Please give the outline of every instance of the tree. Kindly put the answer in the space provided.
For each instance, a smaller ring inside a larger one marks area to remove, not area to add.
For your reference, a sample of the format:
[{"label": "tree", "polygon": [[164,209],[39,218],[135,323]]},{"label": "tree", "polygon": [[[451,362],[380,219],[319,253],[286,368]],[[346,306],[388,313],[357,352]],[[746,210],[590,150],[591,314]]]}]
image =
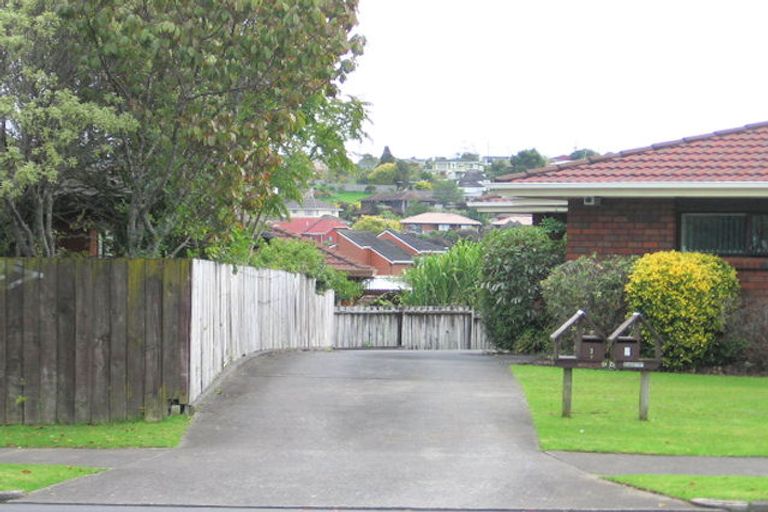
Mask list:
[{"label": "tree", "polygon": [[516,155],[512,156],[510,160],[511,168],[511,172],[522,172],[526,170],[543,167],[547,165],[547,159],[540,154],[535,148],[520,150]]},{"label": "tree", "polygon": [[441,180],[433,183],[433,198],[439,203],[444,205],[449,204],[453,204],[461,202],[463,199],[463,194],[461,190],[454,181],[448,180]]},{"label": "tree", "polygon": [[475,153],[467,152],[465,152],[461,154],[459,159],[462,161],[477,162],[479,161],[479,154]]},{"label": "tree", "polygon": [[382,154],[379,160],[379,165],[391,163],[395,163],[396,161],[395,157],[392,154],[388,146],[385,146]]},{"label": "tree", "polygon": [[[0,11],[0,154],[0,191],[6,240],[11,241],[17,256],[55,256],[57,252],[55,214],[62,216],[61,199],[64,194],[78,192],[72,182],[75,170],[89,161],[107,154],[105,146],[111,136],[127,133],[137,125],[129,116],[118,114],[113,106],[96,104],[79,98],[73,90],[77,81],[69,55],[78,36],[41,2],[25,1]],[[73,219],[79,214],[77,205],[70,205],[72,212],[63,216]]]},{"label": "tree", "polygon": [[[78,103],[113,110],[118,119],[131,119],[137,128],[132,131],[114,126],[104,139],[108,143],[101,157],[89,151],[89,160],[80,159],[69,181],[91,198],[89,218],[111,230],[118,252],[132,256],[173,254],[190,246],[204,246],[239,225],[256,235],[266,215],[281,212],[284,199],[298,199],[312,174],[312,160],[326,161],[332,167],[351,165],[342,146],[346,138],[359,136],[364,113],[360,101],[338,99],[336,83],[345,79],[362,47],[362,38],[349,35],[356,22],[356,0],[341,0],[261,3],[224,0],[210,3],[182,2],[170,9],[162,0],[127,0],[123,2],[82,2],[56,3],[58,10],[46,13],[65,29],[52,32],[49,48],[60,50],[66,58],[43,58],[45,64],[63,63],[65,69],[51,73],[55,83],[73,84],[72,92]],[[3,8],[3,20],[33,6],[46,5],[44,0],[26,0]],[[41,66],[23,56],[18,60],[33,71]],[[2,66],[8,66],[8,58],[0,51]],[[70,141],[72,148],[79,148],[82,139]],[[108,130],[103,127],[91,132],[100,135]],[[16,94],[9,101],[17,105]]]},{"label": "tree", "polygon": [[498,177],[512,172],[512,168],[509,161],[498,160],[494,160],[491,164],[487,171],[489,178],[494,179]]},{"label": "tree", "polygon": [[411,179],[414,173],[414,166],[411,164],[403,160],[398,160],[396,163],[396,168],[394,180],[395,185],[397,185],[398,189],[406,189],[410,186]]},{"label": "tree", "polygon": [[365,154],[358,160],[357,164],[358,168],[363,171],[369,171],[375,168],[379,164],[379,160],[371,154]]},{"label": "tree", "polygon": [[373,216],[363,215],[359,220],[352,225],[352,229],[358,231],[366,231],[376,233],[380,233],[386,230],[400,231],[401,227],[399,221],[394,219],[389,219],[379,216]]},{"label": "tree", "polygon": [[394,163],[386,163],[377,166],[368,176],[367,181],[372,184],[385,185],[394,185],[395,183],[397,172],[397,165]]},{"label": "tree", "polygon": [[578,149],[573,151],[569,156],[570,160],[578,160],[585,159],[593,157],[600,156],[600,153],[590,149],[584,148],[582,149]]}]

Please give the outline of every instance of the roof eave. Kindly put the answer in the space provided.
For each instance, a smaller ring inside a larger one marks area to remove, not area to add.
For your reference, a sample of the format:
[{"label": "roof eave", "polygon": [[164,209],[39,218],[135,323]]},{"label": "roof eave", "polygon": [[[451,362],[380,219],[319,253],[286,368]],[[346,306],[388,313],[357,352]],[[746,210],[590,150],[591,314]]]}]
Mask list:
[{"label": "roof eave", "polygon": [[492,190],[504,196],[530,197],[560,199],[592,196],[605,197],[647,197],[651,198],[680,197],[712,197],[716,198],[739,197],[768,197],[768,181],[752,182],[679,182],[629,182],[607,183],[596,182],[564,183],[555,182],[495,183],[491,185]]}]

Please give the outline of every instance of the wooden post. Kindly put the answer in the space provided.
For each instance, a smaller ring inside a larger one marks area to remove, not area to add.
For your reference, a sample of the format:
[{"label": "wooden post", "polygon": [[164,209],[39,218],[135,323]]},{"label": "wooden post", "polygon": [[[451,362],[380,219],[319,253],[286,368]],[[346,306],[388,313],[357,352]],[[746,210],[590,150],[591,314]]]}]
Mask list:
[{"label": "wooden post", "polygon": [[642,421],[648,421],[648,415],[650,396],[650,371],[641,371],[640,399],[639,408],[639,419]]},{"label": "wooden post", "polygon": [[562,417],[571,417],[572,395],[572,380],[573,368],[563,367],[563,390],[562,413]]}]

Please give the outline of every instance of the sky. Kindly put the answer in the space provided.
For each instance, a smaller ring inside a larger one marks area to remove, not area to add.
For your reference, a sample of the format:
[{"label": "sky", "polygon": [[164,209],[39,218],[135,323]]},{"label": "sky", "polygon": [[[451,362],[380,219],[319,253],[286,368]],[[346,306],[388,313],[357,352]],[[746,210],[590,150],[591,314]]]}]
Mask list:
[{"label": "sky", "polygon": [[451,156],[464,152],[506,156],[531,147],[550,157],[571,153],[573,149],[586,147],[604,154],[768,120],[768,1],[649,0],[637,1],[471,0],[360,0],[358,32],[368,41],[356,69],[342,87],[342,92],[368,102],[367,140],[347,144],[351,153],[380,155],[386,144],[397,158]]}]

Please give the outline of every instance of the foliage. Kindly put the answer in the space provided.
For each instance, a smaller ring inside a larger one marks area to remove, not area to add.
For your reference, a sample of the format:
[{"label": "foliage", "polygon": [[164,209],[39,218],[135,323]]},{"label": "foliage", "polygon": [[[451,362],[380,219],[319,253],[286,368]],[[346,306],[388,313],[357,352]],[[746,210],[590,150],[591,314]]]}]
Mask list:
[{"label": "foliage", "polygon": [[633,268],[626,289],[629,305],[635,310],[642,312],[654,327],[664,341],[663,363],[666,368],[678,370],[692,367],[698,363],[718,334],[724,330],[728,316],[738,303],[739,283],[734,268],[719,257],[707,254],[666,251],[647,254],[637,261]]},{"label": "foliage", "polygon": [[30,492],[50,486],[64,481],[105,471],[101,468],[72,466],[68,465],[30,464],[5,464],[0,464],[0,491],[19,490],[26,492]]},{"label": "foliage", "polygon": [[463,194],[461,190],[453,180],[438,180],[433,183],[432,191],[433,189],[433,197],[439,204],[453,204],[461,202],[463,199]]},{"label": "foliage", "polygon": [[385,218],[381,216],[376,216],[362,215],[359,220],[352,225],[352,229],[358,231],[366,231],[378,234],[386,230],[400,231],[401,227],[398,220]]},{"label": "foliage", "polygon": [[566,223],[559,219],[552,217],[544,217],[538,224],[539,227],[546,231],[551,238],[556,239],[560,239],[564,237],[566,233],[567,228]]},{"label": "foliage", "polygon": [[768,419],[768,378],[723,376],[656,372],[651,377],[650,421],[638,421],[638,374],[634,372],[574,369],[573,410],[571,418],[561,418],[562,370],[551,367],[514,365],[511,370],[523,387],[542,449],[546,450],[712,456],[768,456],[768,439],[764,433]]},{"label": "foliage", "polygon": [[414,190],[432,190],[433,186],[432,182],[431,182],[427,180],[420,180],[416,182],[415,182],[413,186]]},{"label": "foliage", "polygon": [[515,340],[527,329],[541,330],[547,322],[541,296],[540,283],[548,274],[552,268],[563,260],[564,247],[561,241],[553,241],[542,228],[528,226],[511,229],[491,231],[483,240],[484,258],[482,268],[482,286],[485,291],[482,295],[481,308],[488,334],[495,345],[505,349],[515,349]]},{"label": "foliage", "polygon": [[551,341],[549,337],[549,333],[545,330],[534,328],[528,328],[519,335],[515,341],[515,351],[520,353],[529,354],[536,354],[547,353],[551,351]]},{"label": "foliage", "polygon": [[100,105],[76,96],[77,81],[69,57],[79,36],[42,2],[25,1],[0,9],[0,143],[0,200],[3,204],[5,225],[12,236],[17,256],[55,256],[57,252],[55,216],[63,213],[54,210],[54,204],[59,196],[71,191],[77,168],[97,158],[107,158],[107,145],[111,136],[123,136],[138,126],[129,115],[119,113],[114,105]]},{"label": "foliage", "polygon": [[724,336],[715,340],[714,345],[705,356],[705,364],[709,362],[708,366],[716,366],[739,365],[744,371],[764,374],[768,373],[768,312],[763,304],[757,303],[751,303],[737,310],[730,318]]},{"label": "foliage", "polygon": [[389,147],[385,146],[381,156],[378,163],[380,165],[392,163],[395,163],[396,161],[395,157],[392,154]]},{"label": "foliage", "polygon": [[569,160],[578,160],[590,158],[600,156],[600,153],[590,149],[585,148],[579,149],[573,151],[569,156]]},{"label": "foliage", "polygon": [[541,282],[542,292],[548,314],[552,321],[552,327],[559,326],[580,309],[585,310],[591,323],[596,327],[599,333],[606,337],[626,318],[627,310],[624,290],[631,270],[636,258],[619,256],[601,258],[596,256],[586,256],[562,264],[554,268],[547,278]]},{"label": "foliage", "polygon": [[547,159],[534,148],[519,151],[518,153],[510,158],[511,172],[520,172],[532,169],[543,167],[547,164]]},{"label": "foliage", "polygon": [[274,238],[268,243],[262,243],[248,263],[253,266],[304,274],[309,277],[315,279],[318,291],[333,289],[336,294],[336,298],[341,301],[352,300],[362,295],[362,288],[360,284],[347,279],[344,274],[327,265],[322,253],[313,243],[301,240]]},{"label": "foliage", "polygon": [[410,202],[406,208],[404,214],[405,217],[409,217],[425,213],[430,211],[430,207],[427,203],[417,202]]},{"label": "foliage", "polygon": [[[0,61],[3,90],[8,92],[2,117],[7,117],[9,105],[15,108],[8,133],[25,135],[16,128],[27,115],[39,120],[31,124],[43,132],[32,136],[46,148],[46,169],[35,172],[33,184],[67,183],[66,205],[103,231],[110,231],[116,254],[159,256],[216,243],[238,224],[255,238],[266,215],[282,212],[284,199],[298,200],[313,172],[312,161],[321,161],[337,171],[350,166],[343,143],[345,139],[359,137],[365,115],[361,101],[338,99],[338,84],[353,70],[363,39],[350,33],[356,22],[356,0],[284,2],[183,2],[168,10],[167,2],[136,0],[117,2],[51,2],[26,0],[11,3],[1,11],[4,58]],[[32,86],[14,89],[6,78],[15,74]],[[21,161],[4,147],[3,161]],[[0,189],[11,182],[3,177]],[[55,5],[58,10],[45,10],[46,5]],[[57,176],[66,170],[67,181]],[[30,91],[40,96],[37,104]],[[50,199],[44,207],[52,211]]]},{"label": "foliage", "polygon": [[393,163],[386,163],[378,165],[377,167],[370,172],[367,178],[368,183],[382,185],[394,185],[395,183],[397,172],[398,172],[396,163],[392,162]]},{"label": "foliage", "polygon": [[359,169],[363,171],[369,171],[376,167],[379,163],[378,159],[372,155],[366,153],[358,160],[356,164]]},{"label": "foliage", "polygon": [[733,475],[725,476],[670,474],[628,474],[603,477],[607,480],[632,486],[636,488],[685,500],[691,500],[697,498],[732,501],[742,501],[746,502],[764,500],[768,495],[768,476],[737,476]]},{"label": "foliage", "polygon": [[404,304],[424,306],[435,305],[464,305],[474,308],[478,307],[480,290],[481,272],[482,246],[478,243],[462,241],[453,246],[449,251],[443,254],[429,255],[418,258],[414,266],[406,271],[404,279],[412,288],[404,294],[402,300]]},{"label": "foliage", "polygon": [[188,416],[171,416],[160,422],[128,421],[102,424],[38,425],[10,425],[0,426],[0,446],[22,448],[49,448],[54,447],[77,448],[131,448],[164,447],[171,448],[177,446],[188,428],[190,419]]},{"label": "foliage", "polygon": [[492,180],[500,176],[513,172],[511,165],[508,161],[494,160],[486,171],[490,179]]},{"label": "foliage", "polygon": [[459,156],[459,160],[463,161],[474,162],[478,162],[479,160],[479,154],[475,153],[468,152],[464,152]]},{"label": "foliage", "polygon": [[394,183],[400,191],[409,187],[412,177],[416,172],[415,166],[404,160],[398,160],[396,163],[396,167],[394,179]]}]

